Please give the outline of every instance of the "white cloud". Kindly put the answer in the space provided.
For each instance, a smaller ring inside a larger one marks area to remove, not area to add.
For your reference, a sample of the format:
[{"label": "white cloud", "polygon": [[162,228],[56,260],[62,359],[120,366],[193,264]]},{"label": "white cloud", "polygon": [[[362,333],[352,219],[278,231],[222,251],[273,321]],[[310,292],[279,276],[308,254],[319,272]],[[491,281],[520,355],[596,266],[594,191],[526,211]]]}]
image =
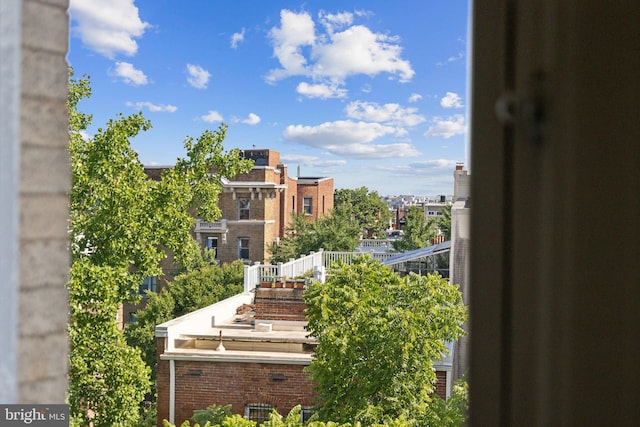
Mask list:
[{"label": "white cloud", "polygon": [[118,53],[130,56],[137,54],[138,45],[134,39],[142,36],[150,24],[141,20],[139,16],[139,10],[134,4],[134,0],[113,0],[97,3],[93,0],[70,0],[69,11],[72,21],[71,32],[82,40],[83,44],[88,48],[112,60]]},{"label": "white cloud", "polygon": [[291,165],[296,164],[303,166],[308,166],[316,168],[338,167],[343,166],[348,162],[342,159],[333,159],[321,158],[316,156],[302,155],[293,155],[285,155],[281,156],[281,160]]},{"label": "white cloud", "polygon": [[411,94],[408,100],[410,103],[414,103],[422,99],[423,98],[422,95],[416,93],[412,93],[414,94]]},{"label": "white cloud", "polygon": [[259,123],[260,123],[261,119],[259,116],[253,113],[250,113],[246,119],[240,120],[240,122],[246,124],[251,125],[255,125]]},{"label": "white cloud", "polygon": [[146,75],[140,70],[136,69],[131,63],[123,62],[116,62],[115,69],[111,74],[122,79],[125,83],[136,86],[145,85],[148,83],[148,79]]},{"label": "white cloud", "polygon": [[127,102],[126,104],[127,106],[137,108],[135,109],[141,110],[146,107],[150,112],[169,112],[171,113],[176,111],[177,107],[173,105],[167,104],[152,104],[154,103],[143,101],[145,102],[135,102],[137,103]]},{"label": "white cloud", "polygon": [[281,19],[281,28],[273,27],[269,33],[274,46],[274,54],[278,59],[282,67],[281,69],[272,70],[267,77],[267,81],[273,82],[291,75],[308,75],[306,68],[306,60],[301,51],[301,47],[311,45],[315,42],[315,25],[309,14],[305,12],[298,14],[285,9],[281,11],[280,15]]},{"label": "white cloud", "polygon": [[[320,19],[327,29],[327,33],[316,36],[315,23],[307,12],[296,13],[285,9],[281,11],[281,20],[280,27],[273,27],[269,33],[274,49],[274,56],[279,60],[281,68],[270,70],[265,79],[271,83],[292,76],[310,76],[316,81],[329,81],[335,84],[343,84],[345,79],[351,75],[362,74],[374,76],[380,73],[388,73],[399,78],[403,82],[410,81],[415,73],[409,62],[401,58],[402,49],[398,43],[398,38],[379,33],[374,33],[367,27],[360,25],[353,25],[339,32],[332,32],[338,27],[351,25],[352,14],[322,14]],[[308,59],[303,53],[303,48],[309,46]]]},{"label": "white cloud", "polygon": [[436,63],[437,66],[443,66],[453,62],[455,62],[463,58],[464,56],[464,52],[460,51],[457,55],[449,57],[446,61],[441,61]]},{"label": "white cloud", "polygon": [[300,94],[305,96],[309,98],[318,98],[322,99],[335,98],[345,98],[347,95],[347,90],[340,88],[336,85],[320,84],[309,84],[305,82],[301,82],[296,88],[296,91]]},{"label": "white cloud", "polygon": [[437,169],[441,170],[444,169],[454,171],[457,163],[459,163],[455,160],[443,159],[434,159],[430,160],[426,160],[412,163],[409,166],[415,170],[430,170]]},{"label": "white cloud", "polygon": [[461,97],[457,94],[453,92],[446,92],[446,95],[441,99],[440,103],[443,108],[463,108],[463,105],[461,101]]},{"label": "white cloud", "polygon": [[466,134],[467,127],[463,114],[457,114],[449,117],[435,117],[432,124],[424,135],[426,137],[442,137],[447,139],[456,135]]},{"label": "white cloud", "polygon": [[322,23],[328,33],[333,33],[336,29],[343,28],[353,23],[353,14],[348,12],[344,12],[333,14],[327,13],[321,10],[318,15],[321,23]]},{"label": "white cloud", "polygon": [[435,159],[431,160],[427,160],[405,164],[382,165],[376,166],[376,169],[383,170],[394,175],[399,176],[415,177],[418,176],[430,176],[442,174],[446,174],[447,179],[451,179],[452,172],[458,162],[456,160],[442,159]]},{"label": "white cloud", "polygon": [[244,42],[245,28],[242,28],[242,31],[238,33],[234,33],[231,37],[231,42],[230,44],[231,48],[236,49],[239,43]]},{"label": "white cloud", "polygon": [[223,117],[216,111],[210,110],[207,114],[200,117],[200,119],[208,123],[219,122],[223,121]]},{"label": "white cloud", "polygon": [[198,89],[202,89],[206,88],[211,75],[209,72],[200,66],[191,64],[187,64],[186,68],[189,75],[187,78],[188,83],[193,87]]},{"label": "white cloud", "polygon": [[415,74],[409,62],[401,59],[400,55],[402,49],[396,44],[397,38],[378,33],[373,33],[369,28],[359,25],[355,25],[341,32],[333,34],[329,43],[318,44],[313,49],[313,56],[318,58],[312,69],[313,75],[334,79],[342,81],[347,77],[354,74],[364,74],[372,76],[382,72],[398,75],[401,82],[408,82]]},{"label": "white cloud", "polygon": [[398,104],[392,103],[381,105],[374,103],[359,101],[353,101],[346,106],[345,111],[350,118],[399,126],[414,126],[427,120],[422,115],[416,114],[417,108],[403,108]]},{"label": "white cloud", "polygon": [[89,142],[92,138],[92,136],[88,134],[85,130],[80,130],[79,133],[81,137],[85,142]]},{"label": "white cloud", "polygon": [[317,126],[289,125],[283,133],[284,138],[289,141],[313,147],[326,149],[330,154],[359,158],[382,158],[414,156],[420,154],[412,145],[404,143],[384,144],[370,144],[373,140],[388,135],[403,136],[407,133],[404,129],[388,126],[376,123],[345,121],[337,121],[333,122],[326,122]]}]

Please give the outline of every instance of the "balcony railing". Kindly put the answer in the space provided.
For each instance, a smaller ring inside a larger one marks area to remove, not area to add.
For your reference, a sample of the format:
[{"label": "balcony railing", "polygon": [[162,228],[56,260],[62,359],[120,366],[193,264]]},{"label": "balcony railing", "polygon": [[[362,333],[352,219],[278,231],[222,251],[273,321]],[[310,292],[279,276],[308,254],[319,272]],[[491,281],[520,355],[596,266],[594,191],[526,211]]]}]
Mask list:
[{"label": "balcony railing", "polygon": [[[273,265],[257,263],[244,268],[244,289],[246,294],[255,289],[261,281],[265,280],[269,281],[299,277],[312,272],[314,278],[323,282],[327,272],[335,262],[342,262],[350,265],[353,259],[366,254],[383,263],[390,258],[405,255],[407,259],[402,259],[400,262],[413,268],[413,264],[431,262],[428,267],[416,271],[415,268],[410,270],[420,273],[422,271],[439,271],[444,277],[448,277],[448,262],[450,243],[445,242],[416,251],[412,258],[412,253],[401,254],[390,252],[340,252],[320,250],[290,261],[286,263],[280,263]],[[448,261],[441,264],[434,264],[432,257],[443,256]],[[399,266],[392,266],[397,271]],[[427,257],[430,261],[424,261]]]},{"label": "balcony railing", "polygon": [[200,219],[196,219],[195,232],[227,232],[227,219],[222,219],[214,222],[210,222],[204,221]]},{"label": "balcony railing", "polygon": [[312,252],[308,255],[296,259],[292,259],[286,263],[280,263],[273,265],[263,264],[257,263],[253,265],[244,267],[244,289],[245,293],[253,290],[261,281],[266,280],[271,281],[276,279],[300,277],[312,271],[314,278],[324,282],[323,252],[322,248],[319,252]]}]

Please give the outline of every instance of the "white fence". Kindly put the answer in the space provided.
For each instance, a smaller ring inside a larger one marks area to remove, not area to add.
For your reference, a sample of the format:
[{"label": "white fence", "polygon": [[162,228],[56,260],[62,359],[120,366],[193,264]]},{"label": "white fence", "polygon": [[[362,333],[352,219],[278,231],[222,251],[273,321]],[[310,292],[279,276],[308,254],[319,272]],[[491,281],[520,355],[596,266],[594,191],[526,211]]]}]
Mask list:
[{"label": "white fence", "polygon": [[312,272],[314,278],[324,281],[324,272],[328,270],[333,263],[341,261],[346,264],[351,264],[352,260],[356,257],[367,255],[381,262],[398,255],[398,253],[390,252],[347,252],[325,251],[321,249],[317,252],[313,252],[309,255],[303,256],[297,259],[293,259],[286,263],[279,263],[275,265],[263,264],[257,263],[253,265],[244,267],[244,292],[247,293],[255,289],[260,282],[264,280],[272,281],[278,279],[299,277],[308,274]]},{"label": "white fence", "polygon": [[323,265],[326,269],[330,268],[332,263],[340,261],[346,264],[350,264],[352,260],[356,257],[362,256],[366,254],[371,256],[373,259],[377,259],[381,262],[393,256],[397,255],[397,253],[377,252],[345,252],[325,251],[323,259]]},{"label": "white fence", "polygon": [[373,250],[378,251],[382,250],[385,251],[393,251],[393,240],[387,239],[361,239],[355,251],[368,252]]},{"label": "white fence", "polygon": [[322,248],[319,252],[315,252],[297,259],[292,259],[286,263],[279,263],[275,265],[261,264],[258,262],[253,265],[244,267],[244,292],[247,293],[251,291],[263,280],[269,280],[300,277],[311,272],[316,276],[320,274],[317,270],[324,265],[323,260],[323,251]]}]

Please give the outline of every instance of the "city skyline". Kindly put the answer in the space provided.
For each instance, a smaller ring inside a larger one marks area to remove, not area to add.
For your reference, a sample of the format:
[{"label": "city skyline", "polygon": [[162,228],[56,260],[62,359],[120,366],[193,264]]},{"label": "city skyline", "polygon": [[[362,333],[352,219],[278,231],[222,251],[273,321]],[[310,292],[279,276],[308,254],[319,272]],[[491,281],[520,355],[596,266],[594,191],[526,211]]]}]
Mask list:
[{"label": "city skyline", "polygon": [[453,172],[457,162],[467,163],[467,1],[437,2],[362,3],[355,0],[343,2],[216,2],[196,1],[179,4],[167,1],[118,0],[101,4],[88,0],[70,0],[71,35],[68,59],[77,76],[90,75],[93,95],[79,107],[95,116],[89,135],[119,113],[127,115],[141,110],[154,127],[131,142],[145,165],[170,165],[184,153],[183,138],[199,136],[205,129],[216,129],[223,120],[229,127],[224,145],[228,149],[267,148],[277,150],[293,175],[299,168],[303,176],[333,176],[336,189],[366,186],[382,195],[411,194],[432,196],[453,193]]}]

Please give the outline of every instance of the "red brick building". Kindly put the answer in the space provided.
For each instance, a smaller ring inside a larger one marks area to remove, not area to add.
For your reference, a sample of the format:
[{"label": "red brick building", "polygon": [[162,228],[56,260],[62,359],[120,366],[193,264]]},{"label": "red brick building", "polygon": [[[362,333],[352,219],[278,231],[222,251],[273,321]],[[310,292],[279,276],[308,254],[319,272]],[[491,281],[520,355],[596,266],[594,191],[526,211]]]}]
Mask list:
[{"label": "red brick building", "polygon": [[[203,409],[212,404],[224,405],[231,404],[233,413],[241,414],[258,421],[267,416],[271,409],[277,409],[279,413],[286,414],[296,405],[302,405],[303,415],[308,415],[316,402],[310,377],[304,370],[310,363],[316,344],[315,339],[307,336],[302,289],[259,288],[253,293],[245,293],[157,326],[156,330],[157,348],[158,427],[166,419],[178,425],[193,416],[194,410]],[[437,376],[436,393],[444,399],[449,395],[451,388],[451,355],[435,364]],[[245,307],[252,307],[254,311],[244,312]]]},{"label": "red brick building", "polygon": [[219,260],[226,263],[240,258],[249,263],[258,261],[263,262],[270,257],[270,246],[283,237],[293,212],[303,214],[314,220],[330,212],[333,206],[334,183],[333,178],[323,177],[289,177],[287,165],[281,162],[279,152],[266,149],[243,150],[243,157],[254,160],[254,167],[250,172],[237,175],[231,180],[223,181],[223,191],[219,199],[219,205],[222,211],[222,218],[214,223],[205,222],[198,220],[194,230],[196,238],[203,246],[215,249]]},{"label": "red brick building", "polygon": [[[158,326],[156,330],[158,358],[157,368],[158,402],[158,426],[164,418],[178,425],[193,416],[193,410],[204,409],[211,404],[232,405],[232,411],[259,420],[273,409],[285,414],[299,403],[306,411],[315,404],[310,379],[304,369],[309,365],[316,343],[305,331],[304,308],[301,289],[256,289],[255,294],[242,294]],[[237,307],[255,306],[255,312],[236,315]]]}]

